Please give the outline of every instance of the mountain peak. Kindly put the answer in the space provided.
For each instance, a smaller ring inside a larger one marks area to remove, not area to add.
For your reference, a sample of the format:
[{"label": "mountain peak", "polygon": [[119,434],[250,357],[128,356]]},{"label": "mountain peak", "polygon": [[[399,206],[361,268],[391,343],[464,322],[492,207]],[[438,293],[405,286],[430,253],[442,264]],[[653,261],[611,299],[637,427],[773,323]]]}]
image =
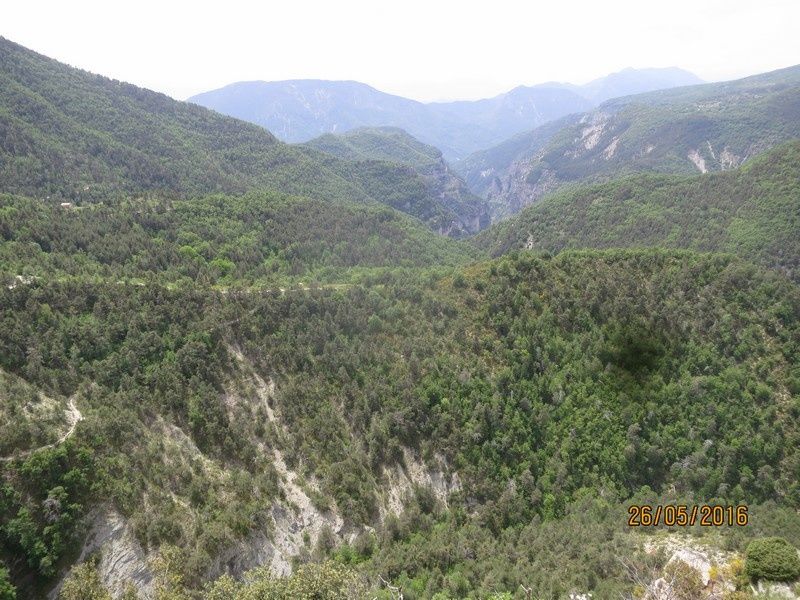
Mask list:
[{"label": "mountain peak", "polygon": [[671,88],[705,83],[704,81],[689,71],[677,67],[655,68],[639,68],[627,67],[621,70],[591,81],[579,88],[584,96],[595,104],[599,104],[608,99]]}]

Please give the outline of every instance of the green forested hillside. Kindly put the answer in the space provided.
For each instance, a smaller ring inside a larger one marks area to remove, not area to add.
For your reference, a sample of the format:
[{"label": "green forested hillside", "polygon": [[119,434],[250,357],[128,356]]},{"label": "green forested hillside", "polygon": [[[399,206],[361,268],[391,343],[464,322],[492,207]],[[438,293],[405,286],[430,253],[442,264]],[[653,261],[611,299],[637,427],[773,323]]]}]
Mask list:
[{"label": "green forested hillside", "polygon": [[516,217],[480,234],[474,241],[477,245],[495,255],[524,247],[555,252],[568,248],[659,247],[685,248],[706,251],[731,252],[751,261],[779,270],[796,280],[800,275],[800,143],[796,141],[783,145],[731,172],[692,176],[636,175],[613,180],[607,183],[574,188],[559,192],[528,208]]},{"label": "green forested hillside", "polygon": [[418,217],[435,229],[448,229],[456,215],[430,194],[425,181],[410,168],[386,163],[343,161],[312,150],[283,144],[261,128],[132,85],[74,69],[0,38],[0,191],[38,197],[49,197],[77,201],[94,201],[145,193],[181,197],[215,192],[240,193],[257,187],[329,201],[371,201],[387,204]]},{"label": "green forested hillside", "polygon": [[558,132],[544,130],[533,137],[545,139],[545,144],[533,144],[521,153],[508,151],[509,143],[467,159],[460,171],[475,190],[482,190],[495,207],[494,212],[501,215],[515,212],[565,183],[609,178],[635,172],[682,173],[712,172],[731,169],[771,147],[800,136],[800,66],[734,81],[677,88],[611,100],[578,119],[566,122]]},{"label": "green forested hillside", "polygon": [[[734,259],[686,252],[612,251],[563,254],[551,260],[525,252],[448,275],[397,272],[351,287],[294,292],[214,291],[202,287],[38,279],[0,289],[0,368],[59,399],[74,394],[85,419],[65,444],[1,465],[4,483],[0,517],[1,553],[18,583],[53,574],[80,534],[79,517],[99,502],[111,502],[126,514],[145,548],[176,546],[182,558],[176,563],[186,585],[197,586],[211,567],[214,556],[255,530],[273,531],[271,508],[282,492],[273,457],[274,450],[317,487],[312,499],[323,509],[334,509],[349,524],[378,526],[377,538],[353,551],[361,570],[407,581],[409,599],[447,588],[455,595],[513,588],[535,580],[542,597],[554,597],[568,585],[607,590],[628,586],[618,565],[609,571],[599,561],[577,562],[568,581],[538,571],[542,562],[519,563],[515,570],[497,563],[498,548],[481,541],[468,556],[447,551],[447,539],[479,540],[495,535],[508,553],[518,537],[558,535],[534,524],[572,518],[572,503],[595,497],[604,520],[593,521],[604,535],[625,536],[625,525],[612,507],[648,486],[658,493],[673,490],[689,498],[798,506],[800,494],[796,477],[800,380],[796,365],[800,298],[794,285]],[[422,489],[399,521],[380,519],[392,465],[407,463],[409,451],[427,461],[438,455],[460,482],[450,496],[449,509]],[[241,359],[276,387],[270,417],[241,366]],[[307,557],[325,555],[328,542],[308,538]],[[55,497],[62,508],[53,521],[42,507]],[[559,545],[537,560],[560,560]],[[442,548],[421,562],[412,557]]]},{"label": "green forested hillside", "polygon": [[349,160],[382,160],[419,168],[429,166],[442,160],[442,153],[434,147],[421,142],[401,129],[389,127],[365,127],[355,129],[343,134],[326,134],[308,141],[303,145]]},{"label": "green forested hillside", "polygon": [[[742,554],[754,538],[781,536],[783,549],[800,546],[800,289],[798,285],[798,141],[787,143],[731,172],[700,175],[639,174],[559,193],[470,243],[444,237],[479,204],[449,205],[448,170],[435,151],[398,132],[370,131],[318,141],[327,151],[283,145],[261,130],[144,90],[65,67],[0,38],[0,600],[101,600],[142,597],[164,600],[393,599],[484,599],[636,598],[666,567],[670,555],[652,544],[705,537],[727,552]],[[755,103],[792,123],[794,70],[719,90],[741,94],[734,109],[723,98],[702,110],[725,113],[752,143],[751,128],[776,143],[791,131],[744,118]],[[631,528],[626,518],[629,505],[658,503],[747,505],[747,527]],[[521,138],[504,149],[508,156],[555,147],[563,128],[541,137]],[[756,583],[741,568],[720,574],[733,600],[749,598]],[[696,600],[703,583],[689,571],[681,600]],[[652,96],[648,107],[676,105],[669,94]]]},{"label": "green forested hillside", "polygon": [[194,282],[216,285],[243,284],[265,286],[281,285],[299,281],[343,281],[358,270],[366,272],[377,268],[455,266],[478,254],[467,245],[436,235],[416,220],[386,207],[342,203],[336,204],[264,192],[252,192],[238,197],[218,195],[188,200],[159,201],[133,200],[114,204],[65,209],[57,203],[0,194],[0,262],[5,277],[40,278],[86,277],[142,281],[146,278],[158,278],[161,282],[187,284]]},{"label": "green forested hillside", "polygon": [[309,141],[305,145],[346,160],[367,161],[383,161],[411,167],[425,181],[429,196],[438,199],[439,204],[450,211],[456,217],[450,227],[440,231],[452,235],[464,233],[475,233],[487,225],[490,219],[486,203],[471,193],[464,182],[445,161],[438,149],[422,143],[401,129],[385,127],[359,128],[340,135],[328,134]]}]

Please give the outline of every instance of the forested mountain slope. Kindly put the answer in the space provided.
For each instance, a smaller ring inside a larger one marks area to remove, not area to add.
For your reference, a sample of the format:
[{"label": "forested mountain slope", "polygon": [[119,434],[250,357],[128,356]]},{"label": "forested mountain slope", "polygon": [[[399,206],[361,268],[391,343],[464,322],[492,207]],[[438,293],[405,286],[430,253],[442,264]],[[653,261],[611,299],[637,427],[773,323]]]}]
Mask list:
[{"label": "forested mountain slope", "polygon": [[276,82],[240,82],[194,96],[189,101],[262,126],[289,142],[303,142],[327,133],[344,133],[355,128],[388,126],[401,128],[417,138],[440,149],[448,160],[457,160],[479,149],[493,145],[512,135],[566,114],[586,110],[592,105],[575,91],[556,86],[521,87],[493,98],[470,102],[433,103],[427,104],[382,92],[362,83],[350,81],[292,80]]},{"label": "forested mountain slope", "polygon": [[[327,151],[285,145],[258,128],[156,94],[69,68],[0,39],[0,599],[201,600],[396,599],[400,586],[405,600],[465,598],[630,598],[668,568],[669,555],[655,546],[708,528],[630,527],[629,505],[707,503],[748,508],[748,525],[719,527],[705,537],[739,557],[754,538],[780,535],[791,558],[800,542],[800,295],[797,279],[798,142],[788,143],[732,172],[704,175],[640,175],[562,193],[470,243],[437,235],[464,217],[433,190],[430,173],[446,176],[440,154],[403,133],[371,130],[316,141]],[[740,102],[791,107],[794,99],[772,73],[760,93],[751,80]],[[753,581],[742,565],[717,569],[737,600],[750,592]],[[559,133],[517,140],[503,151],[510,155],[555,143]],[[703,582],[689,572],[684,600],[700,598]],[[519,250],[521,244],[560,253]]]},{"label": "forested mountain slope", "polygon": [[303,145],[349,160],[382,160],[419,168],[443,162],[442,153],[435,147],[421,142],[400,128],[388,127],[362,127],[340,134],[326,134],[308,141]]},{"label": "forested mountain slope", "polygon": [[409,168],[385,163],[344,161],[309,149],[286,145],[261,128],[141,88],[74,69],[0,38],[0,191],[32,196],[88,201],[148,193],[183,197],[214,192],[239,193],[255,188],[266,188],[328,201],[367,201],[387,204],[420,218],[436,230],[451,230],[454,219],[474,219],[479,209],[469,204],[467,215],[456,215],[428,195],[426,182]]},{"label": "forested mountain slope", "polygon": [[599,78],[581,86],[553,82],[530,86],[522,85],[493,97],[476,100],[423,103],[382,92],[362,83],[351,81],[299,80],[267,82],[261,81],[239,82],[193,96],[189,101],[262,126],[288,142],[303,142],[328,133],[340,134],[362,127],[397,127],[442,150],[449,161],[461,160],[471,153],[497,144],[507,138],[572,113],[583,112],[611,97],[700,83],[697,77],[679,68],[662,69],[628,69]]},{"label": "forested mountain slope", "polygon": [[160,201],[133,200],[111,205],[95,205],[66,209],[53,202],[0,194],[0,261],[5,275],[24,278],[82,277],[135,280],[154,276],[167,283],[246,284],[273,287],[299,281],[345,281],[356,267],[365,270],[404,267],[446,267],[464,263],[478,254],[474,249],[431,232],[416,220],[386,207],[327,202],[284,196],[269,192],[253,192],[237,197],[217,195],[188,200]]},{"label": "forested mountain slope", "polygon": [[512,214],[565,183],[609,178],[635,172],[684,173],[710,172],[730,169],[782,142],[800,137],[800,66],[734,81],[678,88],[610,100],[580,118],[566,121],[558,131],[547,128],[467,159],[460,171],[470,185],[491,200],[496,217]]},{"label": "forested mountain slope", "polygon": [[635,175],[616,179],[606,183],[571,188],[557,193],[526,209],[517,216],[482,233],[473,241],[495,256],[513,249],[529,248],[557,252],[565,248],[663,247],[734,253],[746,259],[781,271],[796,281],[800,276],[800,140],[782,145],[730,172],[688,176],[666,175]]},{"label": "forested mountain slope", "polygon": [[[512,571],[496,561],[497,552],[512,552],[518,535],[551,535],[531,524],[567,518],[575,501],[619,502],[648,485],[656,491],[676,490],[689,498],[798,506],[800,492],[794,473],[799,445],[796,401],[800,380],[796,366],[800,296],[795,285],[730,258],[681,252],[611,251],[562,254],[552,260],[523,253],[446,276],[423,272],[387,274],[370,283],[308,291],[211,290],[203,286],[165,287],[153,280],[137,286],[112,280],[38,279],[0,287],[0,368],[55,398],[74,396],[84,419],[64,444],[1,465],[0,553],[21,589],[43,590],[86,533],[81,516],[100,504],[117,507],[144,553],[166,552],[185,585],[193,587],[221,572],[218,559],[234,561],[236,574],[263,555],[279,561],[325,556],[355,533],[361,541],[347,550],[374,583],[379,573],[419,591],[408,597],[425,597],[442,588],[454,595],[497,590],[485,577],[503,577],[503,590],[534,582],[544,598],[572,588],[610,592],[628,587],[619,565],[609,568],[601,559],[575,560],[560,550],[574,546],[548,543],[539,558],[572,564],[566,579],[525,561]],[[305,495],[316,520],[286,521],[284,494]],[[465,554],[439,551],[447,536],[497,540]],[[607,535],[624,535],[625,519],[607,523]],[[455,565],[462,577],[449,578]]]},{"label": "forested mountain slope", "polygon": [[490,221],[488,209],[483,201],[471,193],[462,179],[455,173],[437,148],[422,143],[401,129],[384,127],[355,129],[343,134],[327,134],[309,141],[305,145],[347,160],[378,160],[410,166],[428,183],[430,195],[438,200],[438,204],[463,217],[453,224],[453,230],[445,232],[451,234],[460,232],[475,233],[488,225]]}]

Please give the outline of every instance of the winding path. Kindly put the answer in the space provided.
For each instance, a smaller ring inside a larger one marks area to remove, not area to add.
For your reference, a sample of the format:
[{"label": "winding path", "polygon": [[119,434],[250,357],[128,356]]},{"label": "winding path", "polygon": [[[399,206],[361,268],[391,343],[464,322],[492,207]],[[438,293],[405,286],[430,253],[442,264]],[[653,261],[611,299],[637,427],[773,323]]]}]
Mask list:
[{"label": "winding path", "polygon": [[71,396],[68,401],[68,405],[67,418],[70,424],[68,430],[62,435],[55,442],[31,449],[22,451],[9,456],[0,457],[0,462],[9,462],[13,460],[25,458],[40,450],[51,448],[62,443],[74,434],[78,422],[82,421],[84,417],[75,404],[75,396]]}]

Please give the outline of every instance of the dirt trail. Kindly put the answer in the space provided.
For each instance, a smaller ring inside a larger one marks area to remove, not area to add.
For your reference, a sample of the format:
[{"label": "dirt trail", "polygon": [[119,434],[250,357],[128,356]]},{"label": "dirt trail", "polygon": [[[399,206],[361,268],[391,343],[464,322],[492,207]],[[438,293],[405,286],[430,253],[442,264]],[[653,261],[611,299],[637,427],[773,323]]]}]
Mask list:
[{"label": "dirt trail", "polygon": [[67,431],[56,440],[58,441],[35,448],[22,451],[10,456],[0,457],[0,462],[9,462],[18,459],[25,458],[40,450],[52,448],[62,443],[74,434],[77,424],[85,418],[75,404],[75,396],[71,396],[68,401],[67,419],[70,425]]}]

